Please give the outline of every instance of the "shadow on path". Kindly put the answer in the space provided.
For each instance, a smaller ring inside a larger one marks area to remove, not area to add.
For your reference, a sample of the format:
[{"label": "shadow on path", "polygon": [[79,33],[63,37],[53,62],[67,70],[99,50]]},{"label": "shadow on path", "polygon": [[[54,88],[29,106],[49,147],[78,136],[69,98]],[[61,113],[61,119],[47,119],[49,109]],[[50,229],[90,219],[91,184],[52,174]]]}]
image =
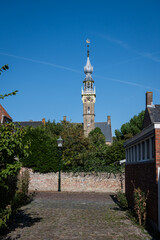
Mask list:
[{"label": "shadow on path", "polygon": [[[136,217],[133,211],[129,210],[130,209],[125,209],[121,207],[115,195],[110,195],[110,196],[114,202],[119,206],[117,207],[113,207],[112,209],[116,211],[126,211],[126,217],[127,215],[129,219],[130,218],[133,222],[135,224],[139,226],[138,222],[136,222]],[[160,240],[160,234],[157,230],[153,229],[150,225],[146,225],[146,227],[144,229],[150,234],[152,238],[151,240]]]},{"label": "shadow on path", "polygon": [[34,225],[36,223],[41,221],[43,219],[37,216],[37,217],[30,216],[32,215],[25,212],[26,210],[26,208],[24,212],[24,210],[18,210],[16,214],[12,216],[8,224],[7,230],[6,228],[3,232],[0,232],[0,240],[15,240],[21,237],[21,235],[19,234],[13,238],[9,237],[7,237],[7,234],[13,231],[18,228],[20,228],[22,229],[26,227],[30,227]]}]

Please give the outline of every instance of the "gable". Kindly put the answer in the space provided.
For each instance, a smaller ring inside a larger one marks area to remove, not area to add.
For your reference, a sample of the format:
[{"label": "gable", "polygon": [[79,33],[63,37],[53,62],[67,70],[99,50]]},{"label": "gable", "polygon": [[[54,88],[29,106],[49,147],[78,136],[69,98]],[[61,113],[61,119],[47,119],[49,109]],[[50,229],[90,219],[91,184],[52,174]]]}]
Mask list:
[{"label": "gable", "polygon": [[148,109],[150,116],[150,118],[153,124],[155,122],[160,122],[160,105],[154,105],[154,107],[148,107]]},{"label": "gable", "polygon": [[148,108],[146,108],[144,116],[143,124],[142,129],[146,128],[147,127],[152,123],[150,118],[150,114],[149,113]]},{"label": "gable", "polygon": [[148,107],[146,108],[144,118],[143,124],[143,128],[144,128],[148,127],[151,123],[160,122],[160,105],[154,105],[150,107]]},{"label": "gable", "polygon": [[95,122],[95,129],[96,127],[100,128],[105,137],[107,143],[108,142],[112,142],[112,136],[111,125],[109,124],[106,123],[108,122]]},{"label": "gable", "polygon": [[5,109],[3,108],[1,104],[0,105],[0,122],[2,123],[3,122],[3,118],[5,118],[7,121],[7,119],[11,121],[12,121],[12,119]]}]

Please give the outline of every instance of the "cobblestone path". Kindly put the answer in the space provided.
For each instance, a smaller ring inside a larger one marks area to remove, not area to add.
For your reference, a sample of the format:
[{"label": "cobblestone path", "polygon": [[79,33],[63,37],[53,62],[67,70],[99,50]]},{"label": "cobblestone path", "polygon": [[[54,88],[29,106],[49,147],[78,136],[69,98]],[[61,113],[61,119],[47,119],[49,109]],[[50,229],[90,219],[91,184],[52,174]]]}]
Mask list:
[{"label": "cobblestone path", "polygon": [[13,240],[17,239],[22,240],[73,240],[71,239],[80,240],[118,240],[122,239],[131,240],[138,240],[136,239],[148,240],[153,238],[148,233],[144,233],[138,226],[133,225],[126,215],[124,211],[121,211],[113,201],[110,195],[105,193],[38,193],[33,201],[29,204],[21,208],[12,224],[10,231],[1,239],[6,240]]}]

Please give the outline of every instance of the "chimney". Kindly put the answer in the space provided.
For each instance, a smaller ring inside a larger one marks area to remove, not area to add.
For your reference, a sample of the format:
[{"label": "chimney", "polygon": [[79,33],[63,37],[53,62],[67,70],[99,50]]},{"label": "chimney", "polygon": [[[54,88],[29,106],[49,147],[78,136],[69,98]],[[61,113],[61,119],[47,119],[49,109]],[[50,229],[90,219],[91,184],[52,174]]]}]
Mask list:
[{"label": "chimney", "polygon": [[153,106],[153,93],[151,92],[146,92],[146,109],[149,105],[150,107]]},{"label": "chimney", "polygon": [[107,116],[107,124],[110,125],[111,125],[111,117],[109,116]]},{"label": "chimney", "polygon": [[45,118],[42,119],[42,124],[45,125]]},{"label": "chimney", "polygon": [[66,116],[63,116],[63,121],[66,122]]}]

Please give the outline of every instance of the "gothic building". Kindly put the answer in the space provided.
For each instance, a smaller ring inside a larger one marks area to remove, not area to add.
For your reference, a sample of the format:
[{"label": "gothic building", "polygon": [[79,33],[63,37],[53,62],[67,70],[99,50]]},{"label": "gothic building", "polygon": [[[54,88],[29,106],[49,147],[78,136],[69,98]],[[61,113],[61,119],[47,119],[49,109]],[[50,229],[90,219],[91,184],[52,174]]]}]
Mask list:
[{"label": "gothic building", "polygon": [[84,86],[82,88],[82,93],[81,93],[83,105],[83,124],[84,132],[85,136],[89,136],[88,135],[95,127],[99,127],[104,135],[106,139],[106,143],[109,144],[113,143],[112,142],[112,136],[111,123],[111,119],[109,115],[107,118],[107,122],[95,122],[95,107],[96,95],[96,91],[94,85],[94,81],[91,74],[93,73],[93,68],[90,61],[89,54],[89,43],[90,43],[87,39],[87,62],[85,67],[84,68],[85,78],[83,82]]}]

